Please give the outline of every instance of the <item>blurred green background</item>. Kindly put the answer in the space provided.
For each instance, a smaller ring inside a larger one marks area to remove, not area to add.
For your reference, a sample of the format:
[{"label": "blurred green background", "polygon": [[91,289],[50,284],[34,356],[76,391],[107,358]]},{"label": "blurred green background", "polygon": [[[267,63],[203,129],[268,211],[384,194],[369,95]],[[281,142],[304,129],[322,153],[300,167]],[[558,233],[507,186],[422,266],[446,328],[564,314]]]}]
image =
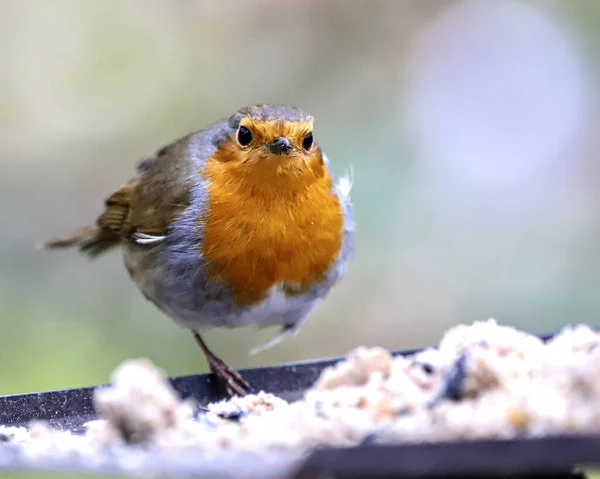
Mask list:
[{"label": "blurred green background", "polygon": [[406,348],[435,343],[449,326],[490,318],[531,331],[546,332],[568,323],[596,323],[600,309],[600,177],[597,93],[600,3],[594,0],[497,2],[422,0],[384,1],[293,1],[0,0],[0,208],[3,228],[0,240],[0,394],[105,383],[118,363],[130,357],[148,357],[172,375],[205,372],[206,364],[191,335],[150,305],[130,282],[118,251],[92,262],[73,251],[36,252],[35,243],[93,222],[105,197],[132,175],[137,161],[179,136],[227,116],[245,104],[261,102],[291,103],[310,111],[316,118],[315,135],[339,175],[354,168],[353,196],[358,227],[357,254],[345,277],[292,341],[252,358],[247,351],[277,333],[273,330],[214,331],[205,336],[211,348],[236,368],[340,355],[361,344]]}]

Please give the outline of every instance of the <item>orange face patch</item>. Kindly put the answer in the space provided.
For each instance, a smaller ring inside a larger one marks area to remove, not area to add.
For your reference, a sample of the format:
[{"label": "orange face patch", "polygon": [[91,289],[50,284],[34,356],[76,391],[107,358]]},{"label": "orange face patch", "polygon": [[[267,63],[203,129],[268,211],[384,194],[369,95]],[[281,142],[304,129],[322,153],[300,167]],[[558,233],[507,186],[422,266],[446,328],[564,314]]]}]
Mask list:
[{"label": "orange face patch", "polygon": [[[269,289],[276,284],[282,283],[295,291],[304,291],[315,282],[320,280],[327,269],[335,260],[341,247],[343,218],[340,202],[332,191],[332,180],[323,164],[321,155],[317,148],[308,153],[295,153],[288,155],[274,155],[259,149],[241,150],[233,140],[225,144],[207,161],[203,174],[208,181],[209,210],[201,219],[204,235],[201,247],[203,255],[209,263],[212,276],[225,282],[232,291],[237,305],[253,304],[265,298]],[[282,135],[267,128],[260,139]],[[302,123],[298,123],[296,138],[303,138]],[[292,138],[289,128],[286,137]]]}]

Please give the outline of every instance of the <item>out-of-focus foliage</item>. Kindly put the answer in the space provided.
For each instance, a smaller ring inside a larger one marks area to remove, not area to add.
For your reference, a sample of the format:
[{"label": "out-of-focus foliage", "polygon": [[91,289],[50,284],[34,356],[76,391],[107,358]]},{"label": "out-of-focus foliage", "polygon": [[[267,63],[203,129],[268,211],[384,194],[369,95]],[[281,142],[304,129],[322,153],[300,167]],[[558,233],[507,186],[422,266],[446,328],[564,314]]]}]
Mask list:
[{"label": "out-of-focus foliage", "polygon": [[247,352],[276,331],[216,331],[206,335],[210,345],[236,368],[342,354],[363,343],[401,349],[435,342],[449,325],[492,317],[531,331],[548,331],[570,322],[595,323],[600,312],[600,150],[597,107],[600,4],[594,0],[473,2],[431,0],[375,1],[293,1],[1,0],[0,5],[0,216],[3,225],[0,240],[0,394],[102,383],[117,364],[128,357],[148,356],[172,375],[206,371],[206,364],[192,337],[161,314],[131,285],[117,252],[92,262],[74,252],[36,252],[35,243],[94,221],[105,197],[131,176],[136,162],[171,140],[228,115],[245,104],[260,102],[291,103],[309,110],[316,118],[316,136],[339,175],[354,167],[354,200],[358,226],[357,255],[345,278],[311,317],[296,339],[253,358]]}]

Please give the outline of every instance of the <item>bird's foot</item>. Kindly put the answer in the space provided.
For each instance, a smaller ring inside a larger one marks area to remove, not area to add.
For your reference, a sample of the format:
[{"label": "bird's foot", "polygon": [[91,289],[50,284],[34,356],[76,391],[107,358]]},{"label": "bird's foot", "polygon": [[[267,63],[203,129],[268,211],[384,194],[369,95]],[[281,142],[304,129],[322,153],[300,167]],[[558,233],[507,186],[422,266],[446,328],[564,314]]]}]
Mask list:
[{"label": "bird's foot", "polygon": [[218,380],[226,389],[230,396],[244,396],[253,390],[251,387],[242,377],[238,372],[231,368],[222,360],[213,353],[207,346],[199,334],[194,331],[194,338],[203,351],[210,369],[212,373],[216,376]]},{"label": "bird's foot", "polygon": [[230,396],[244,396],[251,391],[251,386],[242,377],[238,372],[228,366],[219,358],[215,356],[207,357],[209,367],[211,371],[225,387]]}]

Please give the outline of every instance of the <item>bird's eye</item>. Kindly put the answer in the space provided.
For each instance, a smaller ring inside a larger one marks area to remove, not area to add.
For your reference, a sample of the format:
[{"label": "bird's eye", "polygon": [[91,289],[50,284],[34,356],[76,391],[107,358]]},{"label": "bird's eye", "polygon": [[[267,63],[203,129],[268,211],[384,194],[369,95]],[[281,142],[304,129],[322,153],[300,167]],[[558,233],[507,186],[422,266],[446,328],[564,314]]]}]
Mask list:
[{"label": "bird's eye", "polygon": [[240,126],[237,136],[238,141],[241,146],[246,146],[250,144],[252,140],[252,135],[249,129],[243,126]]},{"label": "bird's eye", "polygon": [[306,134],[303,140],[303,141],[302,145],[304,149],[308,151],[312,148],[313,142],[313,137],[312,132],[307,134]]}]

